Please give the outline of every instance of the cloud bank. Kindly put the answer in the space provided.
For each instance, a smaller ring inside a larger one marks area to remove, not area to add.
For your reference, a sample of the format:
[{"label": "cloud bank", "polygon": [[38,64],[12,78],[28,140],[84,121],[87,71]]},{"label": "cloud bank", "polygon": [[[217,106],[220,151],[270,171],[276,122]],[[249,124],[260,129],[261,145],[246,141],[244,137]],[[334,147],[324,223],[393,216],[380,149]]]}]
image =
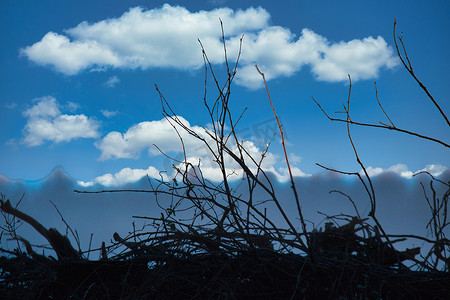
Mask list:
[{"label": "cloud bank", "polygon": [[[87,249],[92,241],[92,248],[98,248],[103,241],[110,241],[114,232],[126,234],[133,229],[132,222],[136,222],[135,226],[139,229],[142,224],[139,219],[134,219],[130,216],[143,216],[158,217],[162,211],[157,205],[153,193],[126,193],[80,194],[74,193],[73,189],[86,189],[79,185],[67,174],[59,168],[43,180],[36,182],[28,182],[20,180],[12,180],[0,175],[0,190],[15,205],[24,194],[18,209],[30,214],[46,227],[57,227],[62,233],[66,228],[60,216],[49,201],[50,200],[58,207],[65,219],[79,233],[83,249]],[[385,230],[393,234],[410,234],[427,235],[425,227],[432,215],[419,182],[424,182],[426,192],[431,196],[429,186],[430,177],[424,174],[408,179],[391,172],[387,172],[373,178],[377,196],[377,215]],[[301,194],[302,207],[309,230],[316,226],[323,227],[324,217],[318,211],[331,215],[342,213],[355,214],[354,208],[345,196],[335,193],[329,194],[330,190],[339,190],[351,196],[362,216],[367,216],[370,207],[366,192],[355,176],[349,181],[347,176],[326,172],[321,174],[295,179],[298,189]],[[288,184],[281,185],[273,181],[278,196],[284,209],[296,226],[300,226],[291,188]],[[20,226],[18,234],[33,243],[40,244],[47,242],[29,226]],[[268,207],[267,212],[268,217],[282,228],[286,226],[271,203],[263,203],[259,208]],[[147,179],[125,185],[130,189],[151,189]],[[169,196],[159,195],[159,203],[164,207],[168,207],[172,200]],[[436,182],[435,186],[438,197],[442,196],[448,189],[442,184]],[[268,195],[256,189],[255,201],[266,200]],[[446,183],[450,179],[450,171],[448,170],[438,178]],[[246,197],[245,191],[247,187],[243,184],[241,189],[236,189],[236,193]],[[100,190],[99,186],[93,186],[88,190]],[[7,249],[5,245],[7,239],[2,239],[2,246]],[[416,241],[414,247],[421,246],[421,242]],[[18,244],[11,244],[11,251]],[[94,233],[93,240],[90,233]],[[406,248],[414,245],[405,245]]]},{"label": "cloud bank", "polygon": [[284,76],[290,76],[305,66],[309,66],[316,80],[332,82],[347,80],[347,73],[355,80],[376,78],[382,68],[394,68],[398,63],[392,49],[381,36],[347,41],[333,42],[309,29],[303,29],[298,39],[288,28],[269,25],[270,13],[260,7],[234,11],[228,8],[219,8],[208,11],[191,12],[182,7],[165,4],[160,8],[146,10],[141,7],[131,8],[120,17],[107,19],[91,24],[85,21],[72,28],[65,30],[64,34],[49,32],[39,41],[20,50],[20,54],[39,65],[50,66],[57,71],[67,75],[74,75],[84,70],[115,68],[129,69],[172,68],[187,70],[198,69],[204,65],[198,39],[200,39],[205,48],[211,62],[215,64],[223,63],[224,58],[219,19],[223,20],[229,59],[234,60],[238,53],[240,37],[244,34],[243,48],[236,83],[251,88],[262,87],[261,78],[254,68],[254,64],[258,64],[268,80]]},{"label": "cloud bank", "polygon": [[[23,114],[28,120],[23,131],[24,134],[23,143],[29,146],[37,146],[42,144],[46,141],[57,143],[64,142],[68,142],[75,139],[82,138],[97,138],[99,135],[98,129],[99,125],[97,121],[88,117],[83,114],[75,115],[62,114],[57,101],[54,97],[49,96],[35,99],[35,104],[30,108],[24,111]],[[75,106],[70,101],[69,108]]]}]

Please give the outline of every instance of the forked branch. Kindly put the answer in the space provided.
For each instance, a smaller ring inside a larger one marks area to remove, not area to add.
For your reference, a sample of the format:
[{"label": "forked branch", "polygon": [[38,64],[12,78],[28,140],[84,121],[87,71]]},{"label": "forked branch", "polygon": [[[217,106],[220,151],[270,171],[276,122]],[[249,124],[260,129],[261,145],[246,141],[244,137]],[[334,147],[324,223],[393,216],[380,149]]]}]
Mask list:
[{"label": "forked branch", "polygon": [[[419,85],[425,92],[430,99],[436,107],[440,113],[447,123],[447,124],[450,128],[450,121],[440,106],[431,94],[423,83],[419,80],[414,71],[406,50],[405,44],[404,44],[402,35],[398,36],[396,34],[396,26],[397,22],[394,18],[393,35],[395,44],[398,56],[404,66],[411,75]],[[404,55],[406,57],[403,57],[400,51],[397,39],[400,41]]]}]

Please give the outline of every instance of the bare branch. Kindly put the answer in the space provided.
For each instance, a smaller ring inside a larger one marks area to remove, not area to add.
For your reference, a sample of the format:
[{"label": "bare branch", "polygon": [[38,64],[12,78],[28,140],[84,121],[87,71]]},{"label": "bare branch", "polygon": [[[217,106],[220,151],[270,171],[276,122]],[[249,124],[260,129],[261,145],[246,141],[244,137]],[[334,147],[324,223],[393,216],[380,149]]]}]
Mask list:
[{"label": "bare branch", "polygon": [[296,203],[298,212],[302,226],[303,232],[305,234],[307,242],[309,248],[310,243],[309,239],[307,235],[307,231],[306,226],[301,208],[298,194],[296,188],[291,169],[285,145],[284,134],[281,124],[277,115],[274,108],[270,94],[264,74],[259,69],[257,65],[255,65],[257,70],[262,77],[264,82],[266,91],[269,99],[272,110],[277,121],[278,126],[281,136],[281,140],[282,146],[284,151],[285,159],[288,169],[291,183],[291,187],[294,193]]},{"label": "bare branch", "polygon": [[[394,18],[393,35],[395,44],[398,56],[403,64],[404,66],[419,85],[425,92],[430,99],[436,107],[442,116],[445,120],[448,126],[450,127],[450,121],[447,116],[434,98],[430,93],[423,83],[419,80],[415,74],[407,53],[406,48],[403,41],[403,36],[397,36],[396,33],[396,26],[397,22]],[[399,49],[397,39],[399,40],[402,46],[403,52],[405,56],[405,60],[403,57]],[[406,58],[407,64],[405,61]]]}]

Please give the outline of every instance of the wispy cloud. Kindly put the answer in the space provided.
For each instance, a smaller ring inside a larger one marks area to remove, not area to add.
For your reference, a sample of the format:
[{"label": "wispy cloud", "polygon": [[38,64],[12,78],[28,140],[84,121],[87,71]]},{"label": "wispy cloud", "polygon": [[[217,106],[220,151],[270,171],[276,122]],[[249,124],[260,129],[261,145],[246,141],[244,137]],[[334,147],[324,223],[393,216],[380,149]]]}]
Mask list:
[{"label": "wispy cloud", "polygon": [[15,110],[13,109],[17,108],[17,103],[13,102],[5,104],[5,107],[8,109]]},{"label": "wispy cloud", "polygon": [[13,138],[9,139],[5,142],[5,146],[6,145],[12,148],[17,148],[18,146],[17,140]]},{"label": "wispy cloud", "polygon": [[80,105],[77,103],[71,102],[69,101],[66,106],[67,106],[68,110],[72,112],[75,111],[80,108]]},{"label": "wispy cloud", "polygon": [[118,114],[118,111],[112,111],[105,109],[104,109],[100,111],[105,117],[110,118]]},{"label": "wispy cloud", "polygon": [[289,155],[289,159],[290,163],[295,164],[300,163],[302,158],[299,156],[293,153],[290,153]]},{"label": "wispy cloud", "polygon": [[208,0],[208,4],[209,2],[210,4],[218,6],[223,5],[228,1],[226,0]]},{"label": "wispy cloud", "polygon": [[198,69],[204,64],[197,39],[201,40],[212,63],[222,63],[224,59],[218,18],[222,18],[225,29],[229,58],[234,60],[238,52],[240,38],[244,33],[244,42],[241,60],[241,67],[238,71],[237,83],[250,88],[258,88],[262,85],[260,77],[253,65],[258,64],[269,80],[282,76],[290,76],[305,66],[309,66],[315,78],[324,81],[346,81],[348,73],[356,80],[376,78],[382,68],[394,68],[398,63],[392,49],[381,36],[337,42],[333,42],[309,29],[303,29],[298,39],[288,28],[269,25],[270,15],[264,8],[252,8],[234,11],[228,8],[219,8],[208,11],[191,12],[182,7],[165,4],[160,8],[145,10],[140,7],[132,8],[121,16],[93,23],[83,22],[61,34],[49,32],[39,41],[32,45],[21,49],[21,54],[40,65],[50,65],[57,71],[71,76],[85,69],[126,68],[161,68]]},{"label": "wispy cloud", "polygon": [[120,82],[120,80],[117,76],[113,76],[109,78],[105,83],[105,84],[107,87],[111,87],[111,88],[113,87]]},{"label": "wispy cloud", "polygon": [[54,97],[49,96],[35,99],[35,104],[30,108],[24,111],[23,115],[28,119],[24,129],[23,128],[24,136],[22,142],[29,146],[39,146],[47,140],[55,143],[66,142],[79,138],[96,138],[99,136],[98,129],[99,125],[98,122],[88,117],[83,114],[75,115],[62,114],[57,101]]}]

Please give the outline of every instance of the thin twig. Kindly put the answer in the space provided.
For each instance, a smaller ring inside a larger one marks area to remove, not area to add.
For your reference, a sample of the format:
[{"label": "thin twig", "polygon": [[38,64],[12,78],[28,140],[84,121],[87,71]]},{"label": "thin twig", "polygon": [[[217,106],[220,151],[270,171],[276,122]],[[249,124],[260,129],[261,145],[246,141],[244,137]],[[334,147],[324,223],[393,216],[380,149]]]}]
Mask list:
[{"label": "thin twig", "polygon": [[307,234],[307,231],[305,222],[301,208],[298,194],[296,188],[291,169],[285,145],[284,134],[283,130],[278,117],[274,108],[270,94],[265,77],[264,73],[260,71],[257,65],[255,66],[257,70],[263,79],[272,110],[277,121],[278,126],[281,136],[281,140],[282,146],[284,151],[285,159],[288,169],[291,183],[291,187],[294,193],[296,203],[298,212],[302,226],[303,232],[306,237],[308,248],[309,249],[311,248],[309,238]]},{"label": "thin twig", "polygon": [[[403,42],[403,37],[401,36],[397,36],[396,33],[396,23],[397,25],[396,19],[394,19],[393,34],[395,44],[398,56],[402,62],[404,66],[419,85],[425,92],[430,99],[436,107],[440,113],[447,123],[447,124],[450,128],[450,121],[437,102],[425,86],[417,77],[414,72],[410,61],[407,53],[406,48]],[[403,52],[408,63],[409,64],[407,64],[402,56],[397,42],[397,37],[400,42],[402,46]]]}]

